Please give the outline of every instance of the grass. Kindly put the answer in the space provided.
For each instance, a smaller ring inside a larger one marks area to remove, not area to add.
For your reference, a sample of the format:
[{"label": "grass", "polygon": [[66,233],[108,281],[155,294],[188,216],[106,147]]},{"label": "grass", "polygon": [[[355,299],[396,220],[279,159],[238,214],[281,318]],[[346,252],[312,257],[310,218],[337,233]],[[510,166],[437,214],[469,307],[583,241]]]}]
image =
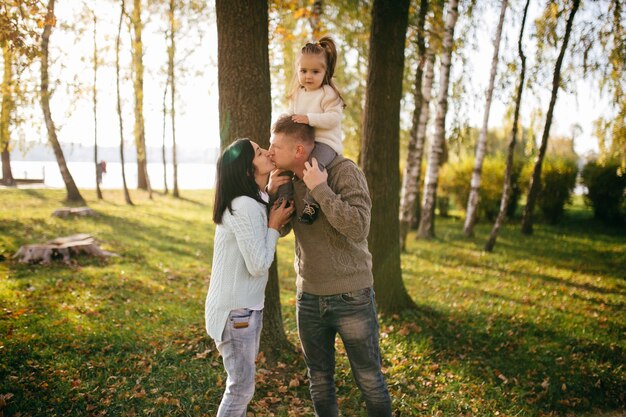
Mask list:
[{"label": "grass", "polygon": [[[64,220],[50,217],[51,212],[63,204],[61,190],[0,190],[0,415],[17,416],[214,416],[226,379],[218,355],[204,330],[203,305],[209,278],[214,226],[211,222],[210,192],[185,192],[183,201],[156,194],[152,202],[141,193],[133,194],[136,207],[126,207],[121,192],[105,191],[106,201],[98,202],[92,192],[85,193],[91,207],[99,213],[99,217]],[[576,203],[560,226],[537,225],[533,237],[522,236],[515,225],[504,227],[493,255],[482,251],[490,226],[478,224],[475,239],[464,238],[460,218],[437,219],[437,240],[420,242],[409,236],[407,252],[402,257],[404,283],[419,309],[392,316],[381,316],[381,344],[383,363],[397,416],[493,416],[622,415],[625,411],[626,231],[595,224],[588,209]],[[313,415],[301,356],[286,353],[277,367],[269,367],[261,358],[256,393],[249,411],[258,416]],[[47,266],[18,264],[9,258],[20,246],[78,232],[93,233],[106,249],[122,255],[108,260],[80,258],[69,266],[57,262]],[[285,326],[289,339],[296,344],[292,235],[279,243],[279,271]],[[345,356],[338,356],[337,385],[343,416],[365,416]]]}]

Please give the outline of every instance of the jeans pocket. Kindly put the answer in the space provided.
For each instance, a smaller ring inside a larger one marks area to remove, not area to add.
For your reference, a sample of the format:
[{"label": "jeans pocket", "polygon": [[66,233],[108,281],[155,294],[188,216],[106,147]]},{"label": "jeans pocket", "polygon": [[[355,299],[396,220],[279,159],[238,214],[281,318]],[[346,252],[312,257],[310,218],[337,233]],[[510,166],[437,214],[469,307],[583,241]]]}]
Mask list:
[{"label": "jeans pocket", "polygon": [[366,288],[360,290],[344,293],[340,295],[342,301],[347,304],[359,306],[360,305],[365,305],[370,304],[372,299],[371,295],[372,291],[371,288]]},{"label": "jeans pocket", "polygon": [[253,312],[254,311],[250,309],[245,308],[241,309],[237,309],[230,312],[230,321],[234,329],[239,329],[248,328],[250,324],[251,317]]}]

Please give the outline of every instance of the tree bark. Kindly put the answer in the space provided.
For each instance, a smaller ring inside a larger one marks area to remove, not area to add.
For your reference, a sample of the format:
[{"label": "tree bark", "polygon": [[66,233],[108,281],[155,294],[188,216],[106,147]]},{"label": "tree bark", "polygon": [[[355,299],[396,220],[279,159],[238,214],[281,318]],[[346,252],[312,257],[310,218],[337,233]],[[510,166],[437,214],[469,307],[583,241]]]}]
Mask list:
[{"label": "tree bark", "polygon": [[540,191],[540,184],[542,165],[547,147],[554,109],[560,84],[561,76],[561,68],[571,33],[574,18],[580,4],[580,0],[573,0],[573,5],[566,24],[565,34],[559,55],[557,59],[553,75],[551,98],[547,114],[541,143],[534,167],[529,189],[525,208],[523,214],[521,230],[523,234],[532,234],[533,230],[533,213],[535,204]]},{"label": "tree bark", "polygon": [[6,186],[15,186],[15,180],[12,173],[10,155],[10,129],[11,119],[15,104],[13,96],[14,92],[13,69],[14,54],[7,43],[2,48],[4,68],[2,84],[1,89],[2,103],[0,111],[0,143],[2,167],[2,183]]},{"label": "tree bark", "polygon": [[447,110],[448,89],[454,38],[454,32],[458,16],[458,0],[450,0],[445,25],[445,32],[442,46],[438,103],[435,121],[435,131],[431,144],[423,195],[420,223],[417,234],[418,238],[432,239],[435,235],[434,226],[435,222],[434,217],[439,170],[445,146],[445,121]]},{"label": "tree bark", "polygon": [[163,120],[162,135],[162,154],[163,172],[164,190],[164,194],[168,195],[169,191],[167,181],[167,172],[166,149],[166,130],[167,108],[167,93],[169,86],[169,73],[167,78],[163,92],[162,109]]},{"label": "tree bark", "polygon": [[[222,150],[237,138],[247,137],[266,149],[269,145],[271,114],[271,101],[268,44],[268,3],[254,0],[241,1],[217,0],[216,5],[218,40],[218,74],[220,129],[220,139]],[[275,363],[281,350],[294,350],[287,338],[283,326],[276,258],[269,272],[269,279],[266,289],[263,330],[261,337],[261,349],[269,363]],[[246,21],[246,30],[242,30],[241,24]]]},{"label": "tree bark", "polygon": [[97,120],[97,74],[98,66],[97,43],[97,18],[95,12],[93,14],[93,71],[93,87],[92,92],[93,100],[94,132],[94,165],[96,177],[96,191],[98,200],[102,200],[103,196],[100,187],[100,179],[102,178],[102,174],[98,159],[98,143]]},{"label": "tree bark", "polygon": [[175,9],[175,0],[170,0],[169,6],[170,42],[168,49],[168,70],[170,86],[171,100],[171,119],[172,139],[173,185],[173,197],[180,198],[178,183],[177,149],[176,143],[175,104],[176,91],[175,72],[175,36],[176,26],[174,17]]},{"label": "tree bark", "polygon": [[509,204],[512,187],[512,178],[514,159],[514,152],[516,144],[519,116],[522,96],[525,80],[526,62],[526,58],[523,51],[523,36],[528,8],[531,0],[527,0],[524,10],[518,42],[518,53],[521,64],[520,78],[518,84],[516,94],[514,115],[512,131],[507,153],[507,158],[502,196],[499,212],[485,247],[485,251],[491,252],[494,248],[499,230],[504,222]]},{"label": "tree bark", "polygon": [[311,7],[311,14],[309,20],[313,36],[313,39],[318,40],[320,37],[322,25],[321,27],[321,17],[323,9],[323,0],[314,0]]},{"label": "tree bark", "polygon": [[77,187],[70,172],[67,167],[63,152],[57,137],[56,130],[52,117],[50,107],[49,78],[48,71],[49,61],[49,40],[51,35],[52,27],[55,23],[54,8],[55,0],[49,0],[47,6],[47,13],[41,43],[41,84],[40,88],[41,96],[41,103],[48,135],[48,139],[52,147],[66,188],[67,194],[66,198],[68,202],[76,203],[82,205],[86,204]]},{"label": "tree bark", "polygon": [[398,311],[415,306],[404,286],[400,264],[399,219],[398,220],[400,183],[399,172],[399,120],[404,60],[404,47],[408,18],[409,0],[386,1],[375,0],[373,5],[366,95],[363,126],[363,138],[361,156],[363,163],[363,170],[367,179],[372,200],[372,218],[368,240],[373,265],[374,285],[380,310],[388,313]]},{"label": "tree bark", "polygon": [[467,204],[466,217],[464,225],[464,234],[470,238],[474,233],[473,229],[477,218],[477,209],[479,201],[479,191],[481,183],[481,176],[483,163],[486,152],[487,132],[495,81],[499,59],[499,51],[503,24],[508,4],[508,0],[502,0],[501,9],[494,42],[494,48],[489,81],[486,93],[486,101],[482,126],[476,148],[475,162],[472,174],[470,192]]},{"label": "tree bark", "polygon": [[133,9],[131,19],[134,37],[132,44],[132,63],[134,78],[133,76],[135,99],[135,118],[134,135],[137,154],[138,184],[138,189],[147,190],[151,195],[152,191],[147,171],[147,159],[145,139],[145,124],[143,112],[144,88],[143,78],[144,76],[143,53],[142,33],[143,29],[143,23],[141,17],[142,6],[141,5],[141,0],[133,0]]},{"label": "tree bark", "polygon": [[422,103],[424,99],[424,94],[422,86],[424,75],[424,70],[428,60],[424,33],[426,16],[428,9],[428,0],[421,0],[418,22],[418,32],[417,41],[419,60],[416,72],[414,90],[414,98],[415,106],[413,114],[411,131],[408,146],[406,163],[402,181],[400,207],[400,247],[403,252],[405,249],[405,242],[412,220],[415,215],[416,201],[418,192],[419,184],[416,186],[415,182],[419,180],[423,150],[423,141],[419,141],[418,133],[421,113],[423,109]]},{"label": "tree bark", "polygon": [[122,174],[124,196],[126,204],[133,205],[127,185],[125,170],[124,139],[122,107],[121,104],[120,77],[120,66],[119,57],[120,53],[121,31],[123,19],[126,14],[124,0],[120,0],[121,7],[116,40],[116,86],[117,108],[120,136],[120,155]]}]

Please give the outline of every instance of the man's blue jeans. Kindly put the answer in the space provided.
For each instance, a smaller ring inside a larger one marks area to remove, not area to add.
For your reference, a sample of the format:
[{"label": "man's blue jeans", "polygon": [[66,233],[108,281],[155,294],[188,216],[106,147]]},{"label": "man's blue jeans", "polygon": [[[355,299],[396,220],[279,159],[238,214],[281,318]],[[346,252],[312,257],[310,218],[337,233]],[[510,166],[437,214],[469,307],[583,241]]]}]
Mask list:
[{"label": "man's blue jeans", "polygon": [[255,362],[258,352],[263,319],[263,310],[238,309],[231,311],[224,329],[221,342],[216,342],[216,346],[222,357],[227,376],[226,387],[217,413],[217,417],[245,417],[248,404],[252,398],[255,390]]},{"label": "man's blue jeans", "polygon": [[303,349],[309,377],[311,396],[317,417],[334,417],[339,415],[334,381],[335,361],[335,339],[337,332],[343,341],[355,381],[363,396],[369,417],[391,416],[391,400],[381,370],[381,363],[379,345],[379,329],[374,297],[374,292],[371,287],[352,292],[328,296],[320,296],[299,292],[297,296],[297,319],[299,336]]}]

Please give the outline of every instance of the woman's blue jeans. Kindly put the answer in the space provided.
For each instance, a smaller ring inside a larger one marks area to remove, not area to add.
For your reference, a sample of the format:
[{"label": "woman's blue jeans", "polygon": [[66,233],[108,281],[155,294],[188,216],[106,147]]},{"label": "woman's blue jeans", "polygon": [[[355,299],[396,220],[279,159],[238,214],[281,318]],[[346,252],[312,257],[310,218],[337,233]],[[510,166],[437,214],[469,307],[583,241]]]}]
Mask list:
[{"label": "woman's blue jeans", "polygon": [[255,373],[256,369],[255,362],[258,352],[263,320],[263,312],[258,310],[238,309],[230,312],[222,337],[222,342],[216,342],[217,348],[221,355],[227,375],[226,387],[217,413],[217,417],[245,417],[248,404],[252,398],[255,390]]},{"label": "woman's blue jeans", "polygon": [[338,409],[334,379],[335,365],[335,338],[338,333],[345,347],[355,381],[362,394],[369,417],[391,417],[391,401],[381,369],[381,362],[379,346],[379,329],[373,288],[366,288],[358,291],[328,296],[318,296],[301,292],[297,293],[297,319],[299,336],[303,349],[310,382],[310,390],[316,417],[338,417]]}]

